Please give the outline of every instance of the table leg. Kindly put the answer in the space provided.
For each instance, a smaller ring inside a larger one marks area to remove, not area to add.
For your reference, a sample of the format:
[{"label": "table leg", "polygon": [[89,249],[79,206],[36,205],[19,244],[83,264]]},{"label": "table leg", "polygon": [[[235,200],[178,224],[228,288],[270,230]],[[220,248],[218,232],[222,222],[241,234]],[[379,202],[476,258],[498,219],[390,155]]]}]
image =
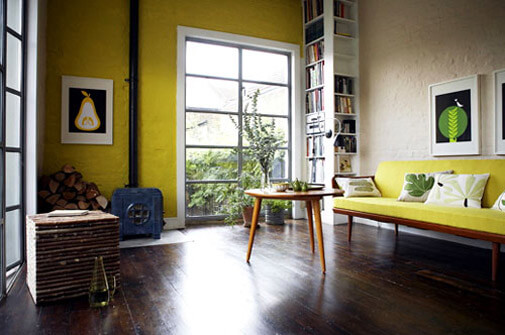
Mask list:
[{"label": "table leg", "polygon": [[324,274],[326,270],[324,252],[324,248],[323,235],[322,228],[321,215],[319,199],[312,201],[312,205],[314,210],[315,222],[316,229],[318,242],[319,253],[320,255],[320,260],[322,271]]},{"label": "table leg", "polygon": [[315,250],[314,245],[314,232],[313,228],[312,211],[312,205],[310,201],[306,201],[306,205],[308,221],[308,225],[310,238],[310,245],[312,253],[314,253]]},{"label": "table leg", "polygon": [[260,198],[256,198],[253,213],[250,231],[250,234],[248,248],[246,259],[247,262],[249,262],[252,250],[255,234],[256,229],[260,211],[262,199]]}]

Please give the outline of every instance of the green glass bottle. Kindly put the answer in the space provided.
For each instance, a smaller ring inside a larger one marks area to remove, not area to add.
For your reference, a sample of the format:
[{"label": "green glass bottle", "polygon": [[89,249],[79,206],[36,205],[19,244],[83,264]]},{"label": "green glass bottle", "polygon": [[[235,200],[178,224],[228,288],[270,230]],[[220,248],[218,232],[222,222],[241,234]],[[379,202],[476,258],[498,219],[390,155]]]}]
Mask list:
[{"label": "green glass bottle", "polygon": [[105,270],[103,262],[103,258],[101,256],[95,257],[95,261],[89,292],[89,299],[90,307],[94,308],[107,306],[110,300],[109,287]]}]

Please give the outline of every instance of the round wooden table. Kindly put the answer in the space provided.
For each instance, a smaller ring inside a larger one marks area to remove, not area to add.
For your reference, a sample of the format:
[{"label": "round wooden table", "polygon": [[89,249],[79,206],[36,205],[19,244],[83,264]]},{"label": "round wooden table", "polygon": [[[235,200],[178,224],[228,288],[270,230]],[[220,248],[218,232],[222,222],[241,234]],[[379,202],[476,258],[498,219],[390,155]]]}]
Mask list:
[{"label": "round wooden table", "polygon": [[245,190],[245,194],[255,197],[255,202],[252,220],[246,261],[249,262],[252,250],[259,215],[261,207],[261,203],[263,199],[271,199],[293,201],[305,201],[307,210],[311,249],[314,254],[314,237],[312,215],[314,213],[321,267],[324,274],[326,270],[324,252],[323,238],[321,218],[320,207],[320,200],[325,196],[340,196],[343,194],[343,190],[335,189],[326,189],[303,192],[298,192],[290,191],[282,192],[264,191],[260,189]]}]

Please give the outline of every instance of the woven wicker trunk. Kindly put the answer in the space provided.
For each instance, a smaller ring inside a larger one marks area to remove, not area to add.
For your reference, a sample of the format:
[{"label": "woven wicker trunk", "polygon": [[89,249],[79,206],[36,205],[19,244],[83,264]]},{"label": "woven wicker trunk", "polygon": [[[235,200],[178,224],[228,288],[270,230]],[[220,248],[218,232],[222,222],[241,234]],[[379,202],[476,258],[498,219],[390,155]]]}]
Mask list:
[{"label": "woven wicker trunk", "polygon": [[117,285],[120,285],[119,234],[119,217],[98,211],[91,211],[88,215],[71,217],[48,217],[47,213],[27,217],[27,284],[30,292],[36,304],[46,302],[66,299],[86,295],[88,293],[95,257],[102,256],[108,277],[116,276]]}]

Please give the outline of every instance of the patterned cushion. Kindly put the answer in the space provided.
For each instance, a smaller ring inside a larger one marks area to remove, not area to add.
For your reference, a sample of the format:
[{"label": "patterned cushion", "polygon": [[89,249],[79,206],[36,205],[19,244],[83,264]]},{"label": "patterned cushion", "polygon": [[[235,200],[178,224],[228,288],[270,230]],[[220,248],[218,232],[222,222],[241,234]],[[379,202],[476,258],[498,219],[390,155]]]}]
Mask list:
[{"label": "patterned cushion", "polygon": [[435,176],[438,174],[449,174],[453,173],[453,170],[449,170],[445,171],[429,173],[406,173],[404,179],[404,184],[400,196],[398,197],[398,201],[415,202],[424,202],[427,200],[429,193],[433,186],[435,181]]},{"label": "patterned cushion", "polygon": [[457,207],[466,207],[481,208],[481,201],[489,175],[490,174],[462,174],[458,175],[446,174],[440,174],[435,177],[435,183],[425,203]]},{"label": "patterned cushion", "polygon": [[344,190],[344,197],[382,197],[380,192],[375,185],[374,181],[369,177],[365,178],[336,178],[336,181],[339,187]]},{"label": "patterned cushion", "polygon": [[498,210],[504,212],[505,212],[505,190],[498,198],[492,208],[493,209]]}]

